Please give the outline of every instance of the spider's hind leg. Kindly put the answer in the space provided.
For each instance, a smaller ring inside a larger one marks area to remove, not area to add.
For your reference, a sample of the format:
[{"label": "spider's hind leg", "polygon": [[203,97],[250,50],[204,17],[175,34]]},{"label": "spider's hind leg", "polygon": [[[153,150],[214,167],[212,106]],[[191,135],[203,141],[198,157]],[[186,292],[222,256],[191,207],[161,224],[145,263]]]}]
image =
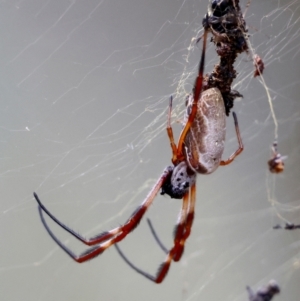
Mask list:
[{"label": "spider's hind leg", "polygon": [[161,283],[166,276],[170,267],[172,260],[179,261],[183,253],[185,243],[190,234],[194,215],[195,198],[196,194],[196,187],[194,183],[191,188],[190,192],[186,193],[183,199],[182,209],[180,215],[179,220],[175,228],[174,240],[174,244],[172,248],[168,251],[163,245],[157,235],[149,220],[148,223],[152,232],[156,240],[162,249],[166,252],[167,256],[164,262],[160,266],[156,275],[156,276],[151,275],[150,273],[146,272],[139,268],[130,261],[117,244],[115,246],[119,254],[126,263],[134,270],[148,279],[156,283]]},{"label": "spider's hind leg", "polygon": [[235,128],[238,141],[239,147],[227,160],[223,160],[220,162],[220,166],[224,166],[229,164],[232,163],[235,158],[236,157],[242,152],[244,148],[239,128],[238,123],[237,117],[235,112],[232,112],[232,113],[234,120]]}]

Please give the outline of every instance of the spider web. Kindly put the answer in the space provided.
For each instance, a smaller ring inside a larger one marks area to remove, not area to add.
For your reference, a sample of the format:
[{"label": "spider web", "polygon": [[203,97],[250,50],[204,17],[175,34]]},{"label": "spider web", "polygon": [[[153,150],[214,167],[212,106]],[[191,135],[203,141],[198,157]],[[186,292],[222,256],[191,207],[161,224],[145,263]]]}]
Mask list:
[{"label": "spider web", "polygon": [[[171,152],[165,129],[169,96],[174,95],[172,122],[174,133],[178,138],[186,93],[191,92],[202,48],[195,41],[202,33],[202,19],[207,9],[208,1],[115,1],[95,0],[51,1],[1,1],[2,49],[1,109],[1,224],[2,244],[0,294],[7,300],[198,300],[247,300],[246,285],[256,288],[275,278],[283,291],[275,300],[294,300],[300,293],[300,231],[272,230],[273,226],[289,221],[300,224],[300,173],[298,165],[300,159],[299,48],[299,18],[300,6],[298,1],[252,1],[244,17],[249,28],[251,52],[238,58],[236,65],[238,75],[233,87],[245,97],[235,101],[234,110],[237,114],[245,149],[233,163],[208,176],[198,176],[196,217],[182,260],[172,265],[164,284],[156,286],[131,270],[111,248],[98,258],[82,265],[75,264],[57,247],[42,227],[31,192],[36,191],[41,199],[58,218],[86,236],[94,235],[124,222],[144,198],[164,168],[170,164]],[[164,257],[143,220],[137,229],[119,245],[135,264],[153,274]],[[165,245],[171,248],[173,228],[182,202],[159,195],[147,214]],[[279,152],[286,156],[284,174],[271,175],[267,168],[274,139],[278,140]],[[227,135],[224,159],[238,147],[231,115],[227,120]],[[49,226],[61,240],[78,253],[86,249],[50,221]],[[263,60],[266,67],[262,78],[253,78],[252,53],[257,53]],[[213,45],[208,43],[205,71],[210,72],[218,61]],[[248,2],[240,1],[243,11]]]}]

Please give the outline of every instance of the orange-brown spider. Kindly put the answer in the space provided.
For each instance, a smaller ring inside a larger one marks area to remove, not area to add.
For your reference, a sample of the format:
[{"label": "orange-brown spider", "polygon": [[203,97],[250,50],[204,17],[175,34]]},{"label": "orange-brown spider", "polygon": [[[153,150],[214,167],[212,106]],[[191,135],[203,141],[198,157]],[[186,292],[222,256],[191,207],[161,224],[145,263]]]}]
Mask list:
[{"label": "orange-brown spider", "polygon": [[[193,221],[196,196],[196,173],[209,174],[216,170],[219,165],[226,165],[232,162],[236,156],[242,152],[243,146],[235,113],[233,115],[239,147],[225,162],[220,159],[224,149],[226,126],[226,117],[225,108],[222,96],[218,88],[212,88],[204,91],[201,96],[202,88],[207,31],[205,31],[203,39],[203,46],[199,68],[198,75],[195,81],[193,92],[189,97],[184,118],[184,125],[177,146],[175,143],[171,123],[172,98],[170,98],[167,126],[167,131],[172,151],[172,161],[173,165],[166,168],[142,203],[125,223],[120,226],[89,239],[85,238],[58,220],[42,203],[35,192],[34,196],[39,205],[39,211],[42,222],[48,233],[61,248],[76,262],[81,263],[94,258],[111,246],[120,242],[138,225],[145,213],[152,203],[160,189],[162,194],[167,194],[172,198],[183,199],[182,207],[175,230],[173,246],[167,253],[166,258],[158,270],[157,275],[153,276],[134,267],[142,275],[156,283],[161,283],[165,277],[172,261],[179,261],[184,251],[184,244],[190,234]],[[78,256],[75,254],[58,239],[49,228],[44,219],[43,212],[47,214],[54,222],[86,245],[93,246]]]}]

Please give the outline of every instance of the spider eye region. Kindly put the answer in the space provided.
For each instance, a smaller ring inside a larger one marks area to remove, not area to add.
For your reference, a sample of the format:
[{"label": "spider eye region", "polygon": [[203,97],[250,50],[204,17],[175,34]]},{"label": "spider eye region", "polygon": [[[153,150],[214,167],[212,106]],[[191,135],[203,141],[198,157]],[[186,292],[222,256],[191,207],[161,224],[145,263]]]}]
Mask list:
[{"label": "spider eye region", "polygon": [[194,184],[196,180],[196,173],[190,170],[185,162],[182,162],[176,166],[173,167],[173,170],[171,175],[167,181],[163,185],[161,190],[161,194],[167,194],[172,198],[178,199],[182,199],[184,195],[188,192],[190,186]]}]

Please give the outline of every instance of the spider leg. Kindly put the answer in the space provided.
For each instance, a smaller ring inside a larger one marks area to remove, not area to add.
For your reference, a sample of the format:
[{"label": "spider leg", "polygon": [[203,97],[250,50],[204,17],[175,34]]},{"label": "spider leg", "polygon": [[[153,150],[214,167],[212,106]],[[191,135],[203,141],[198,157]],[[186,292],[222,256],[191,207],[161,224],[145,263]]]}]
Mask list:
[{"label": "spider leg", "polygon": [[227,160],[223,160],[220,162],[220,166],[228,165],[228,164],[232,163],[232,162],[235,158],[237,156],[242,152],[244,148],[241,137],[238,125],[238,122],[237,117],[235,112],[232,112],[234,120],[235,128],[238,141],[239,147]]},{"label": "spider leg", "polygon": [[177,150],[177,160],[181,161],[184,160],[184,156],[183,151],[184,140],[193,122],[197,112],[197,108],[198,102],[199,101],[202,90],[203,76],[205,60],[205,54],[207,35],[207,30],[204,30],[203,39],[203,46],[201,55],[201,59],[199,64],[199,68],[198,75],[196,79],[194,84],[193,95],[193,102],[191,107],[191,111],[189,115],[188,119],[183,129],[182,129],[178,143]]},{"label": "spider leg", "polygon": [[142,275],[148,279],[156,283],[161,283],[165,278],[170,267],[172,261],[177,254],[178,253],[182,254],[182,248],[181,243],[187,239],[184,239],[186,223],[189,212],[189,193],[186,193],[183,198],[182,209],[180,213],[178,222],[175,228],[174,243],[173,247],[168,251],[167,256],[165,260],[161,265],[158,270],[156,276],[151,275],[151,274],[144,271],[133,264],[125,255],[117,244],[114,244],[119,254],[128,265],[138,273]]},{"label": "spider leg", "polygon": [[[143,202],[131,216],[124,224],[112,230],[96,236],[92,238],[88,239],[85,238],[58,220],[41,202],[39,198],[35,192],[34,196],[39,205],[40,214],[42,222],[48,233],[61,248],[70,256],[77,262],[81,263],[94,258],[103,252],[109,247],[125,238],[138,224],[149,207],[152,203],[155,197],[159,191],[161,187],[168,178],[172,172],[173,167],[167,167],[162,174]],[[88,249],[79,256],[76,255],[70,250],[57,238],[55,236],[46,223],[42,214],[42,211],[46,213],[53,221],[76,238],[85,244],[90,246],[95,244],[98,245]],[[97,244],[102,243],[99,245]]]},{"label": "spider leg", "polygon": [[42,210],[41,206],[38,206],[39,213],[41,221],[49,235],[56,243],[59,247],[65,251],[71,258],[75,259],[77,256],[58,239],[51,230],[47,224],[44,218],[43,213],[43,208]]},{"label": "spider leg", "polygon": [[190,195],[188,212],[187,215],[185,223],[184,233],[181,239],[178,250],[176,253],[176,254],[173,259],[176,262],[180,260],[184,250],[184,247],[185,243],[189,236],[191,232],[191,228],[193,223],[194,218],[194,214],[196,197],[196,184],[194,183],[191,187]]},{"label": "spider leg", "polygon": [[[177,252],[176,256],[174,256],[173,260],[175,261],[179,261],[182,255],[183,254],[185,241],[186,241],[190,234],[193,221],[194,217],[194,213],[196,197],[196,185],[194,184],[191,188],[191,192],[189,206],[188,212],[186,220],[184,234],[181,241],[182,249],[181,251]],[[147,217],[147,222],[151,231],[152,234],[155,240],[160,247],[166,254],[169,252],[168,250],[161,241],[156,231],[153,226],[152,221],[148,218]]]},{"label": "spider leg", "polygon": [[[36,193],[34,192],[33,194],[39,206],[40,211],[40,215],[42,213],[41,210],[45,212],[52,220],[62,228],[68,232],[76,238],[85,244],[90,246],[93,245],[93,239],[90,240],[85,238],[81,235],[70,228],[63,223],[54,216],[43,204]],[[42,221],[48,233],[50,234],[48,230],[49,228],[45,226],[46,224],[44,219],[42,219]],[[100,241],[96,241],[96,244],[102,242]],[[53,233],[51,231],[52,235],[50,235],[52,238]]]},{"label": "spider leg", "polygon": [[156,277],[147,272],[146,272],[139,268],[131,262],[123,252],[119,246],[117,245],[119,244],[116,244],[114,245],[118,253],[127,264],[134,270],[138,273],[150,280],[156,283],[159,283],[156,281]]},{"label": "spider leg", "polygon": [[[181,255],[183,252],[182,240],[184,236],[185,232],[186,225],[188,213],[189,213],[189,206],[190,192],[189,192],[184,195],[183,200],[182,209],[180,213],[179,218],[174,230],[174,244],[173,248],[169,251],[169,254],[172,253],[171,259],[177,258],[177,256],[181,257]],[[169,260],[167,259],[171,256],[168,257],[168,255],[164,263],[162,264],[160,269],[163,270],[163,266],[168,264]]]},{"label": "spider leg", "polygon": [[170,145],[172,150],[172,158],[171,160],[174,165],[176,164],[178,160],[177,157],[177,147],[174,138],[173,131],[171,126],[171,122],[172,104],[173,98],[171,95],[169,102],[169,107],[167,123],[167,133],[170,141]]},{"label": "spider leg", "polygon": [[147,222],[151,231],[152,234],[155,240],[160,247],[165,253],[166,254],[168,254],[169,251],[164,245],[161,241],[156,232],[154,228],[150,219],[148,218],[147,217]]}]

